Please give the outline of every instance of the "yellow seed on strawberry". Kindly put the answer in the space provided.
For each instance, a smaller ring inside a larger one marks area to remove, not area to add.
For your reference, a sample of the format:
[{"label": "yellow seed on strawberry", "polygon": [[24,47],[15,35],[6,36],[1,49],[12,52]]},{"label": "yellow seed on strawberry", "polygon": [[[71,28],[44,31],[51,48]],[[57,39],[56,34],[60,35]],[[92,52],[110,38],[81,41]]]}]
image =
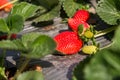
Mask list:
[{"label": "yellow seed on strawberry", "polygon": [[82,52],[86,54],[95,54],[96,53],[98,48],[96,46],[92,45],[88,46],[84,46],[82,49]]},{"label": "yellow seed on strawberry", "polygon": [[89,30],[85,32],[84,35],[86,38],[91,38],[95,35],[90,31]]}]

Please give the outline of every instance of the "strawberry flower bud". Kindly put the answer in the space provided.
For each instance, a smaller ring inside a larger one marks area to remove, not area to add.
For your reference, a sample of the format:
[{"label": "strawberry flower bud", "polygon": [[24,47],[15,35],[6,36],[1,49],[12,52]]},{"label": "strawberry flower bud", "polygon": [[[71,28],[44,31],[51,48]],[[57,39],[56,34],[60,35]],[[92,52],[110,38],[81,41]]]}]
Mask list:
[{"label": "strawberry flower bud", "polygon": [[89,30],[85,32],[84,35],[85,37],[90,39],[91,38],[94,36],[93,32],[92,32]]}]

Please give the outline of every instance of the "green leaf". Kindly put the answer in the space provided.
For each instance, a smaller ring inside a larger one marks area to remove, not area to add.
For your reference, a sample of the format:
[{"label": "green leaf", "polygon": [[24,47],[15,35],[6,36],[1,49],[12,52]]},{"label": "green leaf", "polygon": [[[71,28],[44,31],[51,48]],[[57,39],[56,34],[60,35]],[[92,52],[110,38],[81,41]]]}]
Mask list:
[{"label": "green leaf", "polygon": [[0,21],[0,31],[3,32],[9,32],[9,29],[7,25],[5,20],[1,18]]},{"label": "green leaf", "polygon": [[111,25],[116,25],[118,20],[120,20],[120,8],[118,3],[120,3],[120,0],[100,0],[100,3],[99,1],[98,5],[96,9],[97,13],[100,17],[100,18],[106,22],[107,23]]},{"label": "green leaf", "polygon": [[[37,0],[36,3],[37,1],[37,5],[43,6],[45,8],[49,10],[55,5],[58,4],[58,0],[50,0],[52,1],[46,0]],[[34,0],[33,3],[35,2]]]},{"label": "green leaf", "polygon": [[34,42],[35,39],[41,35],[38,33],[26,33],[28,34],[24,34],[21,39],[21,40],[23,44],[26,48],[29,48],[29,44],[31,48],[31,43]]},{"label": "green leaf", "polygon": [[59,17],[60,9],[60,5],[55,6],[54,8],[47,12],[41,15],[34,20],[34,22],[35,22],[48,21],[54,19],[55,17]]},{"label": "green leaf", "polygon": [[73,1],[75,0],[65,0],[63,4],[63,8],[67,14],[68,17],[72,17],[74,13],[75,13],[78,8],[79,10],[79,5],[81,5],[75,2]]},{"label": "green leaf", "polygon": [[40,58],[46,55],[53,53],[55,51],[56,45],[55,41],[50,37],[46,35],[42,35],[38,33],[28,33],[24,35],[19,39],[13,40],[4,40],[0,41],[0,48],[5,49],[15,50],[19,50],[22,54],[20,55],[22,55],[29,58]]},{"label": "green leaf", "polygon": [[1,43],[0,48],[4,49],[17,50],[21,50],[25,51],[25,47],[24,46],[20,41],[21,40],[16,39],[18,40],[11,40],[13,41],[9,40],[4,40],[0,41],[0,45]]},{"label": "green leaf", "polygon": [[116,27],[117,32],[116,30],[116,34],[113,39],[114,43],[113,46],[112,46],[109,48],[113,51],[117,51],[116,52],[120,51],[120,44],[119,46],[120,40],[120,33],[119,32],[120,28],[119,30],[120,24],[117,29]]},{"label": "green leaf", "polygon": [[17,40],[12,40],[12,41],[17,47],[12,49],[17,50],[18,50],[22,52],[27,51],[27,49],[24,45],[24,43],[22,43],[21,39],[15,39]]},{"label": "green leaf", "polygon": [[12,10],[11,13],[13,15],[17,14],[23,16],[25,20],[35,15],[35,12],[40,8],[37,6],[26,2],[22,2],[20,3],[15,5]]},{"label": "green leaf", "polygon": [[13,33],[17,33],[21,31],[23,29],[24,21],[23,17],[19,15],[9,15],[6,20],[8,27],[10,31],[8,32]]},{"label": "green leaf", "polygon": [[1,43],[0,48],[5,49],[13,49],[17,48],[17,45],[15,44],[10,40],[2,40],[1,42],[0,40],[0,45]]},{"label": "green leaf", "polygon": [[44,80],[44,76],[43,76],[42,72],[32,71],[29,71],[25,72],[19,75],[17,79],[18,80]]},{"label": "green leaf", "polygon": [[4,56],[2,56],[5,54],[3,54],[1,55],[0,56],[0,80],[7,80],[7,78],[5,74],[5,70],[4,63]]},{"label": "green leaf", "polygon": [[35,39],[30,45],[29,43],[29,49],[30,49],[28,53],[26,54],[27,53],[23,53],[24,56],[32,58],[40,58],[46,55],[53,53],[53,51],[55,51],[56,44],[53,39],[45,35],[41,35]]},{"label": "green leaf", "polygon": [[5,74],[5,67],[1,67],[0,65],[0,80],[7,80],[7,78]]}]

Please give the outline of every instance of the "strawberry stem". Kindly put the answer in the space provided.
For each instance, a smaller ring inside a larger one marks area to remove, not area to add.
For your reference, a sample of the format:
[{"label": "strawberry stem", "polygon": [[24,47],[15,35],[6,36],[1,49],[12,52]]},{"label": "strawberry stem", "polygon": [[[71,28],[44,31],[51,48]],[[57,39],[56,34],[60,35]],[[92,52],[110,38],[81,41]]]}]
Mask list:
[{"label": "strawberry stem", "polygon": [[117,28],[117,26],[113,26],[111,27],[100,31],[96,31],[98,32],[94,35],[95,38],[106,34],[111,32]]},{"label": "strawberry stem", "polygon": [[19,0],[14,0],[12,1],[11,1],[1,6],[0,5],[0,9],[4,8],[5,7],[18,1]]}]

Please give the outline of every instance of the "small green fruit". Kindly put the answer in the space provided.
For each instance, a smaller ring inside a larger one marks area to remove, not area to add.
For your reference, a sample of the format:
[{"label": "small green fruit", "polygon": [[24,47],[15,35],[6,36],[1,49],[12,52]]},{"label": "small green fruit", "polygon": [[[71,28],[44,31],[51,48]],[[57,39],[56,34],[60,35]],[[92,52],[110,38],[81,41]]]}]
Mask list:
[{"label": "small green fruit", "polygon": [[84,34],[85,37],[87,38],[91,38],[95,35],[90,31],[86,31]]},{"label": "small green fruit", "polygon": [[82,49],[82,51],[86,54],[95,54],[96,53],[98,48],[95,46],[93,45],[89,45],[91,46],[84,46]]}]

